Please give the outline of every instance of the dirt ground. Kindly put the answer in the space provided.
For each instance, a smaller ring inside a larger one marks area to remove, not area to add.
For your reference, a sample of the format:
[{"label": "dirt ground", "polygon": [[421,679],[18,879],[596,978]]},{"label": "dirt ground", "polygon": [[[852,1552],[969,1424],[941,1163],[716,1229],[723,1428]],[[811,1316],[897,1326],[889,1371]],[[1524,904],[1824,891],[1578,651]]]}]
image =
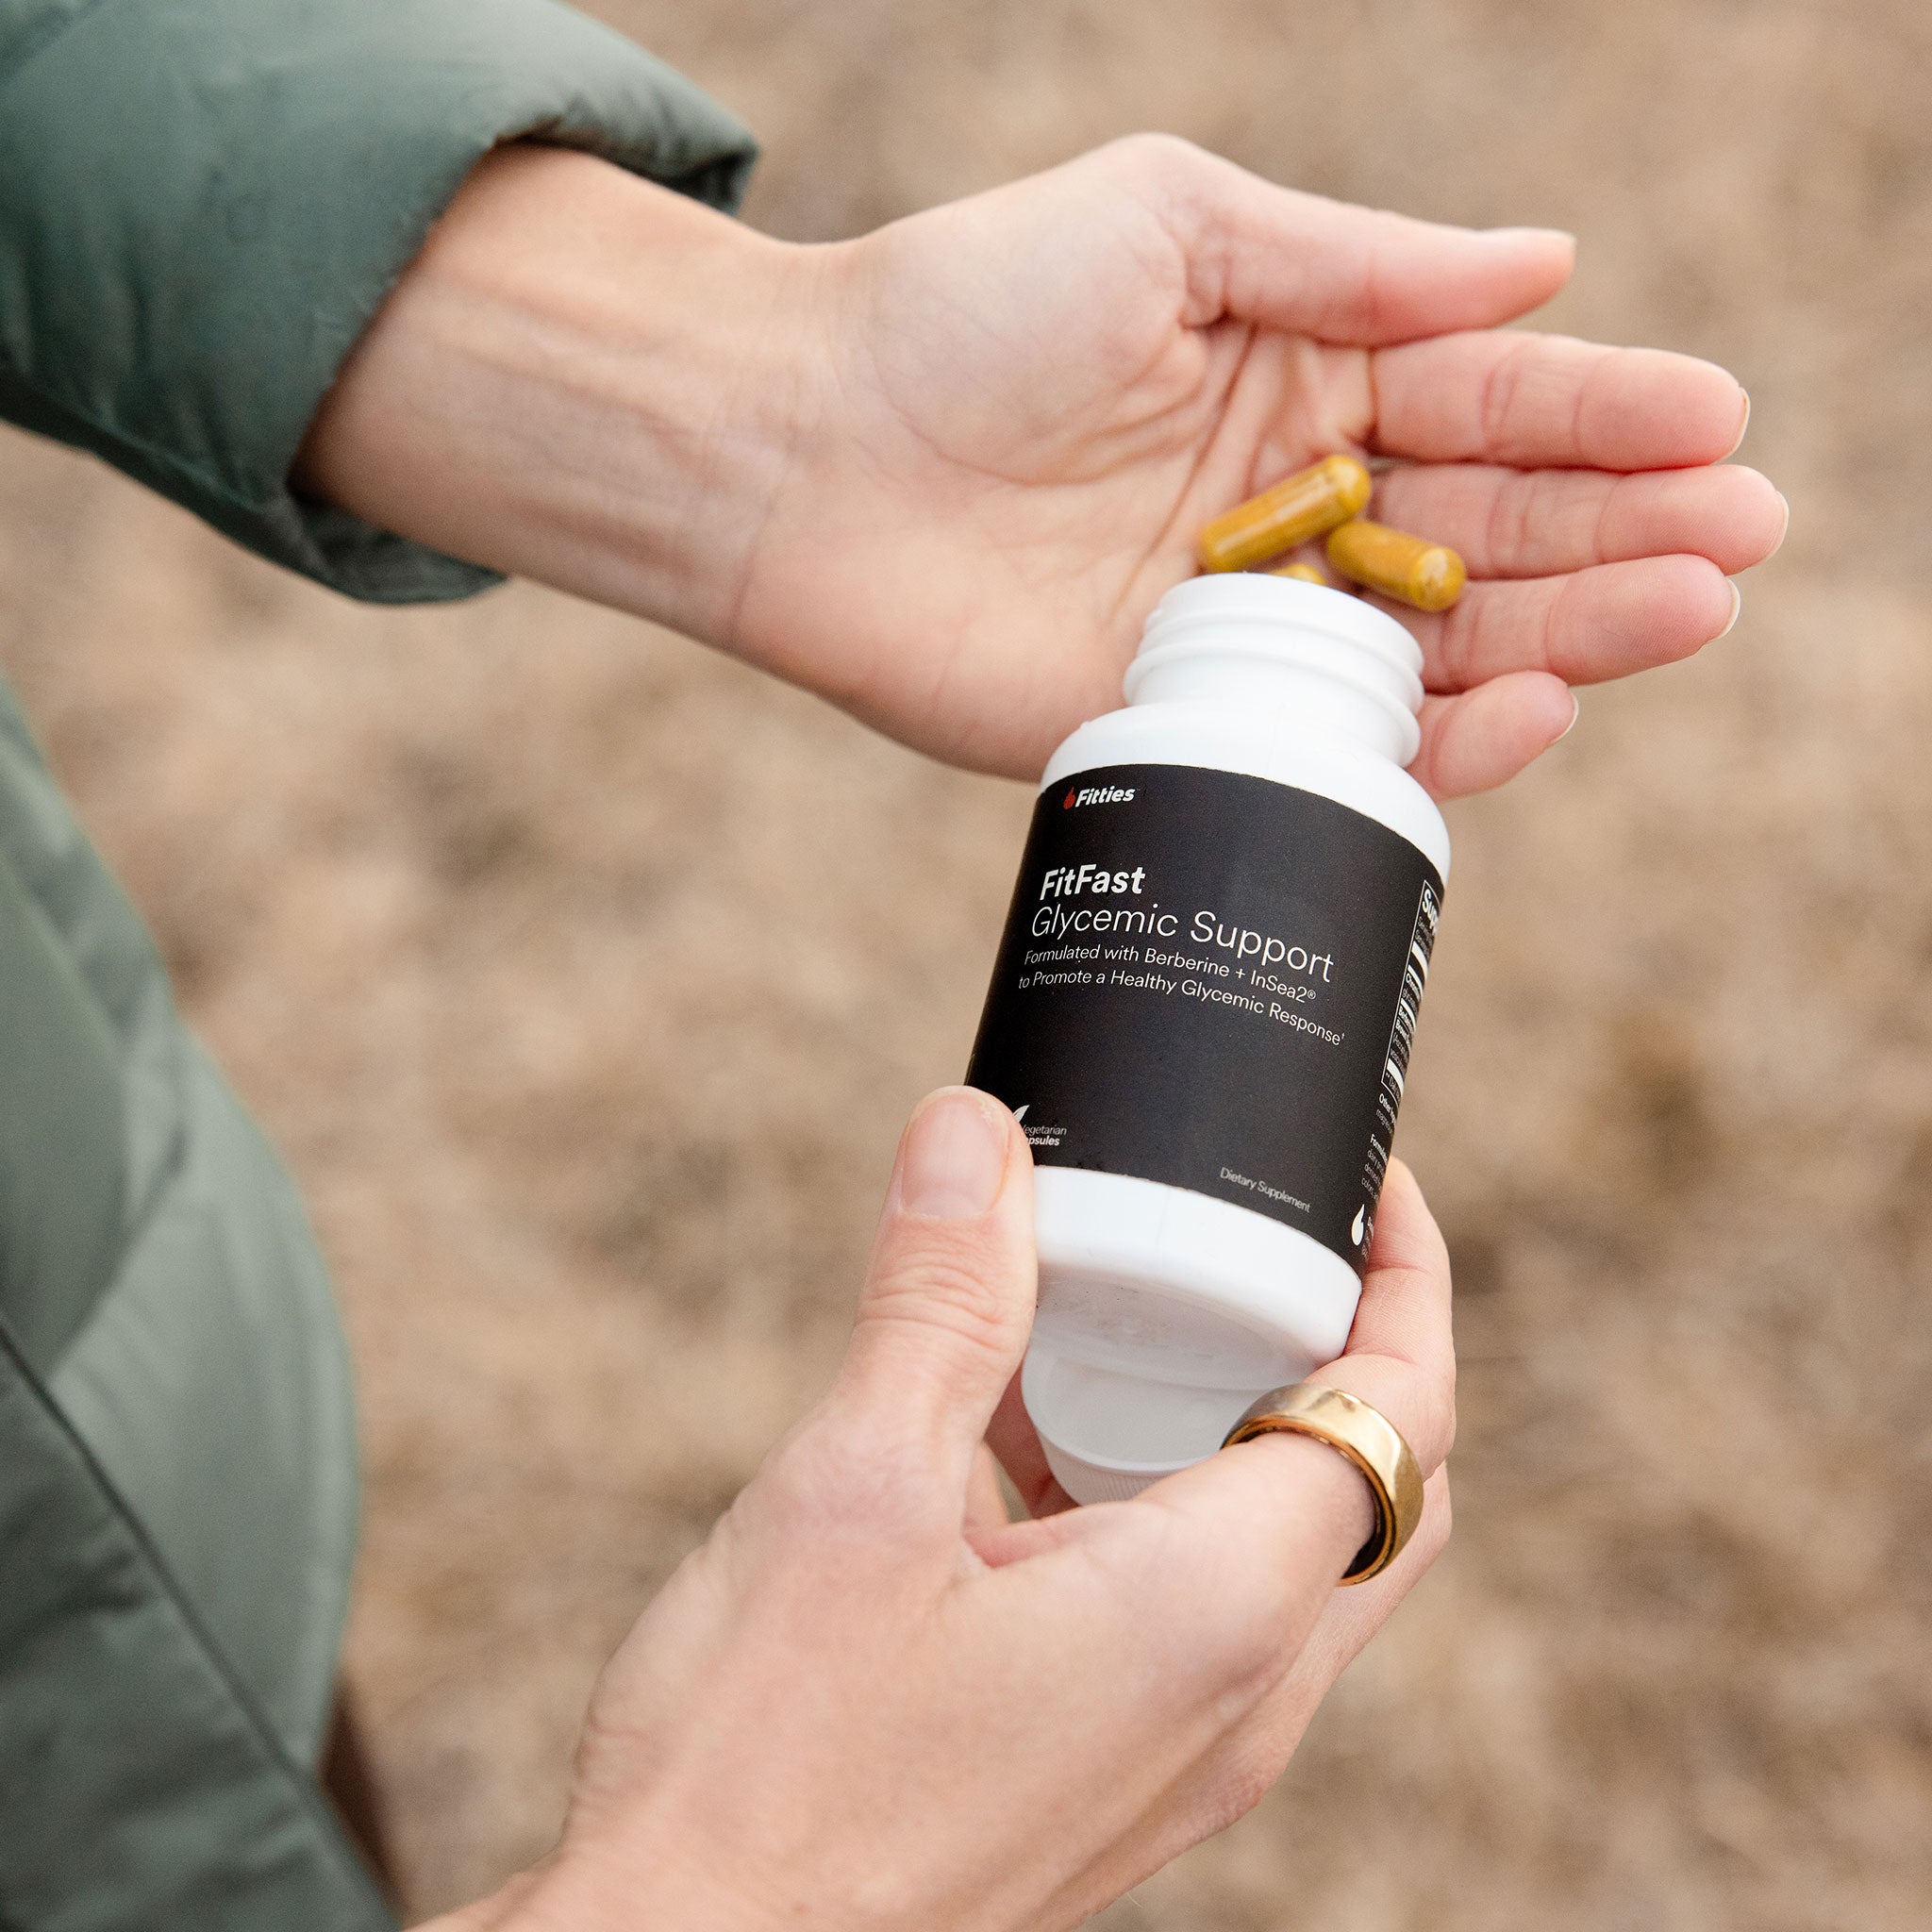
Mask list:
[{"label": "dirt ground", "polygon": [[[1181,131],[1283,181],[1443,218],[1573,227],[1583,261],[1553,325],[1708,354],[1739,370],[1756,403],[1746,455],[1789,492],[1791,541],[1747,586],[1741,624],[1699,661],[1586,696],[1580,728],[1530,776],[1451,813],[1457,862],[1400,1141],[1447,1225],[1457,1267],[1463,1425],[1453,1551],[1330,1702],[1284,1783],[1254,1816],[1105,1914],[1107,1932],[1902,1931],[1932,1920],[1932,1507],[1926,1284],[1932,1270],[1932,12],[1915,2],[1372,0],[1341,9],[1249,1],[608,0],[602,10],[733,104],[769,142],[749,218],[795,238],[839,236],[1147,125]],[[348,1651],[420,1912],[470,1896],[546,1847],[584,1695],[601,1658],[830,1371],[896,1132],[915,1096],[961,1070],[1027,807],[1021,788],[949,774],[673,637],[526,587],[428,613],[358,609],[258,564],[81,458],[11,434],[0,441],[0,650],[90,823],[158,931],[191,1014],[288,1151],[336,1268],[362,1376],[368,1532]]]}]

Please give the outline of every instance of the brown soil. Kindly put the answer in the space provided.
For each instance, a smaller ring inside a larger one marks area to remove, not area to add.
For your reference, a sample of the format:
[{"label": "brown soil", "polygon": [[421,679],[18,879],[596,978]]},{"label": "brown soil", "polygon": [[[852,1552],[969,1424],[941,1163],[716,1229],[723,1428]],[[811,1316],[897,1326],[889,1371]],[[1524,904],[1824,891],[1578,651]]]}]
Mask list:
[{"label": "brown soil", "polygon": [[[839,235],[1145,125],[1180,130],[1284,181],[1445,218],[1572,226],[1584,256],[1555,325],[1710,354],[1739,370],[1757,400],[1749,455],[1792,499],[1788,550],[1748,584],[1740,626],[1700,661],[1587,696],[1580,729],[1531,776],[1452,813],[1458,865],[1401,1141],[1447,1225],[1457,1262],[1464,1420],[1453,1552],[1334,1697],[1285,1782],[1253,1817],[1106,1915],[1108,1932],[1495,1932],[1920,1927],[1932,1912],[1932,1497],[1925,1451],[1932,1223],[1932,367],[1924,345],[1932,295],[1932,14],[1914,0],[1573,3],[1439,0],[1324,9],[1247,1],[721,1],[699,9],[654,0],[604,10],[741,109],[770,142],[751,217],[790,236]],[[433,613],[357,609],[254,561],[84,460],[12,435],[0,441],[0,650],[95,831],[158,928],[191,1012],[289,1152],[336,1266],[361,1369],[369,1473],[367,1545],[348,1651],[420,1911],[470,1896],[546,1846],[584,1694],[604,1655],[833,1364],[896,1129],[916,1095],[960,1071],[1026,808],[1020,789],[942,772],[679,640],[527,588]]]}]

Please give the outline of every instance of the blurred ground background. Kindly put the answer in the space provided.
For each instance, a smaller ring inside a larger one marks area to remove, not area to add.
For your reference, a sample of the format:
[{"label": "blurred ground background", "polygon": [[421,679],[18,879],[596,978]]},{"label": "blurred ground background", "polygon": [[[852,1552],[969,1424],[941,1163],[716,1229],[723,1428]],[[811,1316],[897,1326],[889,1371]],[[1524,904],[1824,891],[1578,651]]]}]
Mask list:
[{"label": "blurred ground background", "polygon": [[[1579,730],[1507,792],[1452,809],[1457,865],[1401,1141],[1445,1222],[1457,1259],[1464,1415],[1453,1552],[1332,1700],[1285,1783],[1256,1815],[1107,1914],[1107,1932],[1922,1928],[1932,1916],[1932,1532],[1925,1285],[1932,1263],[1932,13],[1908,0],[1357,3],[1126,0],[604,0],[599,9],[732,103],[769,142],[749,217],[788,237],[838,237],[1143,126],[1178,130],[1282,181],[1451,220],[1571,226],[1583,259],[1552,325],[1709,354],[1740,371],[1757,405],[1746,450],[1790,495],[1791,541],[1748,585],[1740,627],[1700,661],[1587,696]],[[191,1013],[288,1150],[337,1268],[363,1376],[368,1534],[349,1650],[419,1912],[471,1895],[546,1847],[585,1691],[602,1657],[834,1362],[895,1134],[913,1098],[962,1067],[1027,807],[1020,789],[947,774],[673,638],[525,587],[435,613],[359,610],[254,562],[92,464],[12,434],[0,439],[0,648],[88,821],[158,927]]]}]

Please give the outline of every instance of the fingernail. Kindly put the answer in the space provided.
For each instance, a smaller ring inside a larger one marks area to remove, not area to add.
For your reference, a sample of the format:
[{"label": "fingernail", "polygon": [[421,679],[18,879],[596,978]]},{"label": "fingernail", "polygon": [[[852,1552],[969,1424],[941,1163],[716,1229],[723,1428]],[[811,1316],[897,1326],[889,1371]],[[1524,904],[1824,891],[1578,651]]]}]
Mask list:
[{"label": "fingernail", "polygon": [[1751,415],[1751,400],[1748,391],[1742,389],[1740,384],[1740,391],[1743,403],[1743,414],[1734,442],[1725,454],[1725,459],[1736,453],[1745,439]]},{"label": "fingernail", "polygon": [[907,1212],[936,1218],[973,1218],[988,1212],[998,1194],[1005,1176],[1009,1145],[1008,1124],[992,1102],[968,1089],[953,1089],[938,1093],[921,1106],[908,1128],[901,1163],[900,1200]]},{"label": "fingernail", "polygon": [[1776,493],[1784,514],[1784,520],[1777,539],[1773,548],[1773,555],[1781,547],[1789,531],[1790,520],[1790,508],[1788,498],[1780,491]]},{"label": "fingernail", "polygon": [[1579,694],[1572,691],[1573,710],[1571,719],[1552,742],[1559,742],[1570,735],[1574,728],[1580,716],[1581,704]]},{"label": "fingernail", "polygon": [[1728,635],[1738,622],[1741,608],[1741,592],[1740,588],[1735,582],[1729,585],[1733,600],[1733,608],[1729,618],[1722,629],[1711,641],[1715,641]]}]

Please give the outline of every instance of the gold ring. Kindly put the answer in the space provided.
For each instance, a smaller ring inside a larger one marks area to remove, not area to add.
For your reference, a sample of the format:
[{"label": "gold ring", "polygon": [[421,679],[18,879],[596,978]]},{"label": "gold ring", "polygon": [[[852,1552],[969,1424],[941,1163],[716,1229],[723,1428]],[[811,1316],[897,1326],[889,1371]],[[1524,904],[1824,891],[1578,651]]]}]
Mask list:
[{"label": "gold ring", "polygon": [[1321,1441],[1342,1454],[1368,1480],[1376,1505],[1376,1527],[1339,1581],[1344,1585],[1359,1584],[1378,1574],[1392,1563],[1412,1536],[1424,1509],[1424,1478],[1415,1456],[1399,1431],[1372,1405],[1345,1391],[1318,1383],[1305,1382],[1267,1392],[1248,1407],[1224,1439],[1224,1449],[1271,1432],[1295,1432]]}]

